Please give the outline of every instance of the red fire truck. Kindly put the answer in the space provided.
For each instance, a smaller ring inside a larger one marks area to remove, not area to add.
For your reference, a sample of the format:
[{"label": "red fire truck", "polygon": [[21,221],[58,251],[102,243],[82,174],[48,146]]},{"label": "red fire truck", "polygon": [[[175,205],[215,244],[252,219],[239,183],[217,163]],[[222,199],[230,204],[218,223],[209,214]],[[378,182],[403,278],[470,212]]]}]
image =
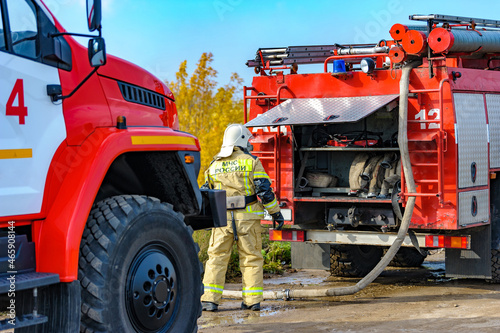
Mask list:
[{"label": "red fire truck", "polygon": [[[41,0],[0,0],[0,292],[6,319],[0,321],[0,330],[14,328],[16,332],[33,332],[35,324],[40,332],[193,332],[201,312],[200,296],[202,292],[200,264],[197,255],[198,249],[191,236],[193,229],[225,225],[225,191],[200,191],[196,181],[200,166],[200,146],[197,137],[180,131],[174,96],[163,82],[141,68],[113,56],[106,56],[104,40],[101,36],[101,1],[87,1],[89,31],[97,31],[98,35],[85,35],[66,32]],[[88,48],[77,43],[72,35],[90,37]]]},{"label": "red fire truck", "polygon": [[[495,282],[500,281],[500,182],[497,178],[500,165],[500,21],[432,14],[410,16],[416,26],[396,24],[390,29],[391,39],[364,45],[322,45],[259,49],[255,58],[246,63],[256,71],[252,86],[244,89],[246,126],[254,133],[254,154],[259,156],[273,180],[282,211],[292,227],[282,231],[270,230],[272,240],[292,241],[292,263],[297,267],[330,269],[333,274],[344,276],[363,276],[375,267],[405,221],[404,213],[408,214],[408,233],[392,262],[413,267],[422,263],[428,249],[445,248],[447,277],[485,278]],[[324,64],[321,73],[304,73],[302,64]]]}]

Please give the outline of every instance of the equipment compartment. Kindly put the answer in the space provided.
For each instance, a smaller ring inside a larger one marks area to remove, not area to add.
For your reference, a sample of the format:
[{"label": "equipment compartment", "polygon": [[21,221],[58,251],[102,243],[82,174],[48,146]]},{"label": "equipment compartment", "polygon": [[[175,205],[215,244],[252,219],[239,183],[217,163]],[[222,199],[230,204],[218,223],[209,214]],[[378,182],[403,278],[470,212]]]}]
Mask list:
[{"label": "equipment compartment", "polygon": [[[335,123],[327,125],[293,125],[293,132],[296,144],[294,157],[295,197],[319,197],[323,196],[346,197],[350,194],[359,198],[373,197],[373,193],[368,193],[369,182],[378,175],[379,183],[383,181],[386,169],[397,168],[397,160],[399,160],[399,149],[397,143],[398,116],[397,107],[392,103],[380,108],[375,112],[355,122]],[[366,184],[366,189],[360,189],[355,195],[353,187],[365,187]],[[361,183],[355,184],[358,176],[362,176]],[[352,165],[357,158],[357,168]],[[381,161],[384,168],[380,169]],[[400,175],[400,169],[395,174]],[[378,190],[375,197],[379,194],[380,190]],[[385,157],[391,157],[388,161]],[[363,169],[367,170],[364,174]]]}]

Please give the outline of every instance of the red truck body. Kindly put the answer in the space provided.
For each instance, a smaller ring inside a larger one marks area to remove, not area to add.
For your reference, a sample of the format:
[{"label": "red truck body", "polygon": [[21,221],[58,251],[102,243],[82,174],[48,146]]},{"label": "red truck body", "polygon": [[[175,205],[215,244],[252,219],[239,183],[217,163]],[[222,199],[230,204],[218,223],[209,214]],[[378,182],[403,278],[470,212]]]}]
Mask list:
[{"label": "red truck body", "polygon": [[[447,274],[451,276],[496,278],[496,267],[492,268],[491,252],[495,258],[499,246],[496,213],[498,197],[496,179],[500,164],[497,154],[500,144],[496,138],[499,130],[495,120],[500,112],[498,105],[500,98],[499,48],[482,39],[481,31],[487,31],[488,38],[499,40],[498,21],[482,20],[483,30],[472,30],[469,23],[481,20],[438,15],[414,18],[431,22],[426,26],[408,27],[398,24],[391,29],[393,36],[397,30],[401,37],[371,45],[298,46],[285,48],[259,49],[256,58],[247,62],[259,75],[255,76],[251,87],[245,87],[245,110],[246,124],[254,134],[255,154],[261,158],[274,186],[293,231],[271,232],[271,239],[321,244],[323,253],[335,260],[339,246],[345,251],[368,246],[373,249],[390,245],[401,220],[397,210],[403,211],[409,197],[415,197],[415,208],[411,217],[410,228],[418,240],[413,242],[408,238],[403,246],[427,248],[447,247]],[[400,156],[401,149],[394,140],[398,131],[398,105],[400,101],[402,66],[413,61],[421,62],[410,74],[406,130],[402,138],[406,139],[416,191],[411,194],[405,185],[405,174],[399,169],[401,188],[392,190],[393,195],[384,197],[367,194],[368,187],[352,195],[353,186],[351,176],[354,157],[364,153],[372,157],[394,152]],[[312,258],[314,252],[299,244],[293,244],[298,268],[326,267],[321,259]],[[336,185],[308,186],[307,173],[316,173],[338,180]],[[324,73],[303,73],[302,64],[324,63]],[[442,46],[441,38],[433,38],[438,31],[440,37],[449,33],[457,39],[454,46]],[[475,45],[474,51],[460,51],[472,47],[460,38],[461,34],[471,34]],[[345,140],[354,132],[369,133],[370,139]],[[378,263],[382,250],[367,261]],[[482,260],[461,261],[465,256]],[[444,24],[446,32],[440,31],[439,23]],[[439,52],[434,52],[432,47],[441,48]],[[468,21],[470,31],[464,31]],[[318,143],[320,134],[325,140]],[[306,261],[319,263],[309,265]]]}]

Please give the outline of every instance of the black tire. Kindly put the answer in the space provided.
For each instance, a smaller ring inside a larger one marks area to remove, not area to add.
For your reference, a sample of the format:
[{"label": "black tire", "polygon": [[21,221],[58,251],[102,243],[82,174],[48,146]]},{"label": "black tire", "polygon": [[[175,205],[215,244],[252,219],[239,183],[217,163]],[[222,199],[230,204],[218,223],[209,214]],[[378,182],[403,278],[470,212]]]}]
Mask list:
[{"label": "black tire", "polygon": [[369,273],[378,263],[382,257],[383,251],[382,247],[357,245],[332,245],[330,249],[330,272],[332,276],[351,277],[362,277]]},{"label": "black tire", "polygon": [[420,267],[424,261],[426,256],[422,255],[416,248],[401,247],[392,260],[389,265],[396,267]]},{"label": "black tire", "polygon": [[492,249],[491,252],[491,275],[492,275],[491,279],[487,279],[486,281],[490,283],[496,284],[500,284],[500,251],[498,250]]},{"label": "black tire", "polygon": [[198,250],[192,238],[192,229],[184,224],[183,215],[174,211],[171,205],[165,204],[154,198],[134,195],[135,196],[118,196],[106,199],[96,204],[91,211],[83,236],[80,248],[79,279],[81,284],[82,312],[80,332],[195,332],[197,328],[196,320],[201,314],[200,296],[202,292],[200,263],[197,254]]}]

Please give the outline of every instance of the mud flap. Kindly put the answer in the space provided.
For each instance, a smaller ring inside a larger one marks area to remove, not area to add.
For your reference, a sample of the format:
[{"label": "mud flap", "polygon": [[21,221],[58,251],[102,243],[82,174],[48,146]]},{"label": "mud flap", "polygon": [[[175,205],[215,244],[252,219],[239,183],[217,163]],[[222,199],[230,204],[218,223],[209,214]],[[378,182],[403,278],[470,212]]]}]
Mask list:
[{"label": "mud flap", "polygon": [[296,269],[315,269],[330,270],[330,244],[324,244],[302,243],[291,242],[291,255],[292,267]]},{"label": "mud flap", "polygon": [[468,229],[466,233],[471,235],[471,250],[457,249],[446,249],[445,252],[446,277],[467,278],[491,278],[491,230],[490,225]]}]

